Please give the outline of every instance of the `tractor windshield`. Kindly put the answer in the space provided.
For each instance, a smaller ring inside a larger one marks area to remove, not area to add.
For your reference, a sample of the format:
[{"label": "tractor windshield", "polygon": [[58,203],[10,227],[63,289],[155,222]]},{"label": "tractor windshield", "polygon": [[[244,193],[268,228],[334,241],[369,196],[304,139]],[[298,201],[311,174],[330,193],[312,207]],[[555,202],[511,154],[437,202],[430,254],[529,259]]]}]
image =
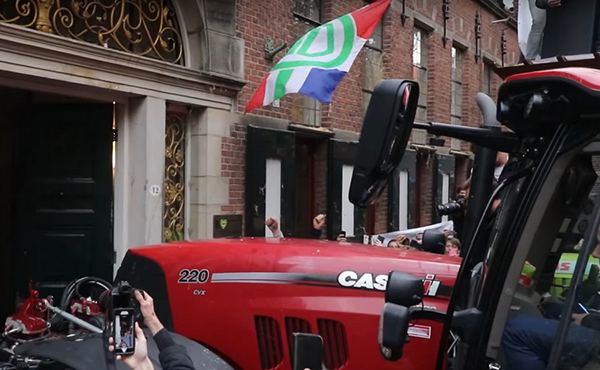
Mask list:
[{"label": "tractor windshield", "polygon": [[[449,343],[440,350],[439,369],[450,365],[454,369],[487,369],[533,370],[593,367],[600,367],[600,299],[598,279],[600,246],[597,234],[600,221],[600,204],[598,197],[600,190],[600,142],[598,124],[572,119],[569,124],[539,120],[537,124],[521,119],[519,128],[512,120],[513,130],[521,129],[522,147],[513,154],[488,205],[488,209],[478,226],[478,240],[486,242],[484,253],[473,253],[465,258],[451,302],[454,312],[449,312],[446,322]],[[511,115],[518,107],[518,101],[511,101]]]}]

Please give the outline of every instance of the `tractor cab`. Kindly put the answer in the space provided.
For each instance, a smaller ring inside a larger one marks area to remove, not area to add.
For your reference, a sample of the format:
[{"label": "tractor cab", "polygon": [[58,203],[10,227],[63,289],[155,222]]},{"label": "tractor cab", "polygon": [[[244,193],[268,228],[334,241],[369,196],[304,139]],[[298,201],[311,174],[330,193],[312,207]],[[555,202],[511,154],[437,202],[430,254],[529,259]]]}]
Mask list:
[{"label": "tractor cab", "polygon": [[[413,127],[426,128],[431,134],[448,136],[471,141],[480,150],[508,152],[511,157],[498,182],[494,184],[489,164],[476,157],[471,193],[467,209],[472,234],[451,297],[447,312],[441,312],[423,307],[421,301],[423,286],[419,279],[395,270],[389,276],[379,331],[381,355],[393,362],[405,355],[406,331],[420,319],[443,322],[444,329],[437,355],[437,369],[520,369],[524,368],[575,369],[600,366],[600,332],[590,323],[600,309],[600,287],[598,283],[600,207],[600,178],[600,71],[591,68],[573,67],[517,73],[507,78],[500,89],[494,115],[500,125],[471,128],[433,123],[413,122],[418,90],[417,84],[410,81],[384,81],[376,90],[365,120],[350,196],[351,201],[358,205],[372,204],[385,184],[385,180],[399,162]],[[384,142],[380,152],[373,153],[374,141]]]}]

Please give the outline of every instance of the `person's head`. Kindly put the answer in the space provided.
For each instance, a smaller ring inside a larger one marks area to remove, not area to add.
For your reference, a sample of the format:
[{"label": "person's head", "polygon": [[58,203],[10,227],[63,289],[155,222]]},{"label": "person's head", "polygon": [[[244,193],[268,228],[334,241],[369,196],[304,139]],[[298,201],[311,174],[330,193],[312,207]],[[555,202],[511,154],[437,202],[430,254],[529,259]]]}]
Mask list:
[{"label": "person's head", "polygon": [[391,240],[388,244],[388,247],[391,248],[399,248],[400,244],[395,240]]},{"label": "person's head", "polygon": [[502,152],[497,152],[495,165],[497,166],[495,167],[501,167],[505,165],[508,161],[509,157],[508,153]]},{"label": "person's head", "polygon": [[446,242],[445,249],[445,253],[446,255],[455,256],[459,256],[461,247],[461,245],[460,241],[456,238],[449,238]]},{"label": "person's head", "polygon": [[422,244],[423,234],[424,233],[421,233],[417,234],[415,239],[418,245]]}]

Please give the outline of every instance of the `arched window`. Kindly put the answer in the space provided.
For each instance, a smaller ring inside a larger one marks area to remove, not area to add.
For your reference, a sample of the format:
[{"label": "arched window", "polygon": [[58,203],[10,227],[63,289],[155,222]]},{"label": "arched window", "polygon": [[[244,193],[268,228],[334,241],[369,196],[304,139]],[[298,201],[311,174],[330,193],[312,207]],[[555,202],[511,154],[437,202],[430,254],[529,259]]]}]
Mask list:
[{"label": "arched window", "polygon": [[180,29],[172,3],[168,0],[0,0],[0,23],[9,23],[98,45],[176,64],[183,64],[183,44]]}]

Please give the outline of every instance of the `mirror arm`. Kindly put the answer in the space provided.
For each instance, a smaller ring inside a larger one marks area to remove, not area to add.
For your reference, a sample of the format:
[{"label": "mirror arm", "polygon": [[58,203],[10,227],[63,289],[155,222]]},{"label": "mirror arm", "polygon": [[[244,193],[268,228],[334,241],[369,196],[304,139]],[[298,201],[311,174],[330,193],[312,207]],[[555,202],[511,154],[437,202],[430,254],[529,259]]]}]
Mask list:
[{"label": "mirror arm", "polygon": [[502,152],[512,153],[517,149],[520,143],[520,139],[515,134],[508,132],[503,132],[499,130],[493,130],[484,128],[480,128],[447,124],[433,122],[423,123],[414,121],[413,128],[426,130],[429,133],[438,136],[446,136],[467,141],[479,146]]},{"label": "mirror arm", "polygon": [[421,320],[434,321],[444,323],[447,315],[446,312],[434,309],[421,307],[420,305],[418,306],[414,306],[410,307],[409,312],[410,310],[410,316],[411,320]]}]

